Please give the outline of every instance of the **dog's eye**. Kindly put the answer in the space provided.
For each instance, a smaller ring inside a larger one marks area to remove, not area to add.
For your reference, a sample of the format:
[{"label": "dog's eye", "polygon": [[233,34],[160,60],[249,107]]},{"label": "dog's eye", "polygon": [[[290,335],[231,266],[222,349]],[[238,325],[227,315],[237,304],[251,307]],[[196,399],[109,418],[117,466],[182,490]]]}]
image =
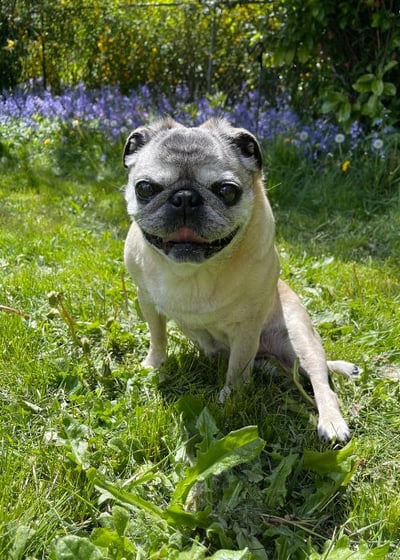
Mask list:
[{"label": "dog's eye", "polygon": [[219,183],[213,186],[212,189],[215,195],[219,197],[227,206],[231,206],[235,204],[239,201],[242,193],[240,189],[236,184],[227,182],[222,182],[224,183]]},{"label": "dog's eye", "polygon": [[151,198],[159,192],[160,192],[160,188],[155,184],[148,181],[143,180],[138,182],[135,186],[135,191],[137,196],[141,201],[146,202],[150,201]]}]

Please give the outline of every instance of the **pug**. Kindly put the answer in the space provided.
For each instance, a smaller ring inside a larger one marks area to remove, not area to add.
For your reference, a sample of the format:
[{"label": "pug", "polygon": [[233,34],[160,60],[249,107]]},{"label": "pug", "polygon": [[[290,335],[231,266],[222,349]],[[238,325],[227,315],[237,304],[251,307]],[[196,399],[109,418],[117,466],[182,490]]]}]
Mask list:
[{"label": "pug", "polygon": [[167,337],[166,320],[173,319],[187,337],[200,346],[207,356],[222,352],[229,356],[225,383],[218,397],[222,403],[236,384],[249,382],[255,359],[276,359],[285,370],[292,371],[297,363],[300,372],[310,379],[319,415],[318,432],[320,439],[346,441],[350,436],[349,428],[339,409],[338,400],[329,383],[328,369],[356,378],[361,371],[355,364],[342,361],[327,361],[320,339],[298,297],[279,276],[280,266],[276,248],[274,217],[264,189],[262,155],[257,139],[246,130],[232,127],[226,120],[212,119],[198,127],[188,128],[169,118],[135,129],[127,139],[123,154],[123,162],[128,171],[128,183],[125,190],[127,209],[132,221],[125,245],[124,257],[127,268],[137,285],[139,303],[150,330],[150,348],[142,365],[158,369],[166,358]]}]

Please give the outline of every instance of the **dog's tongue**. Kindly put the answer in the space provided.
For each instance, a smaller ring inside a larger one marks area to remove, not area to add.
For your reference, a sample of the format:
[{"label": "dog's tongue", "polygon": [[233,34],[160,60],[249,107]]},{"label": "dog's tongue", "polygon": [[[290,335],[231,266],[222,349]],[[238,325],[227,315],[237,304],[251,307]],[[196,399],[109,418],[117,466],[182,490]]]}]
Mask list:
[{"label": "dog's tongue", "polygon": [[202,237],[197,234],[187,226],[185,226],[173,233],[165,237],[163,241],[165,242],[186,243],[206,243],[207,241]]}]

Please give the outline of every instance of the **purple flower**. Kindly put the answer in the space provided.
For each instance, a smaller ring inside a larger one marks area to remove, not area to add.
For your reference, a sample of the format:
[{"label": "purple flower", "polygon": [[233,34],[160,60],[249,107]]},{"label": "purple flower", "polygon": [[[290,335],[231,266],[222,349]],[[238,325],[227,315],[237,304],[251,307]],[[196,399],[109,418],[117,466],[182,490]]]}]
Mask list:
[{"label": "purple flower", "polygon": [[[212,117],[226,117],[236,126],[246,128],[266,142],[282,141],[296,150],[300,156],[316,161],[328,155],[344,151],[354,151],[365,145],[366,135],[360,123],[354,121],[341,144],[334,140],[343,137],[340,129],[323,118],[308,122],[303,121],[292,109],[288,99],[280,97],[272,107],[257,91],[244,87],[241,96],[233,100],[222,94],[218,94],[213,97],[203,97],[193,101],[186,86],[182,85],[177,88],[173,98],[157,93],[146,85],[124,96],[115,86],[105,86],[97,90],[88,90],[83,84],[67,87],[58,95],[49,90],[44,91],[41,82],[29,81],[25,86],[15,89],[12,93],[4,91],[0,96],[0,127],[6,131],[17,128],[24,137],[41,136],[42,140],[50,134],[59,134],[60,142],[67,142],[70,130],[75,133],[87,129],[101,134],[112,141],[118,141],[126,137],[129,131],[157,117],[168,115],[189,126],[198,125]],[[377,150],[382,140],[394,131],[380,125],[380,132],[368,136],[372,150],[381,152],[385,143]]]}]

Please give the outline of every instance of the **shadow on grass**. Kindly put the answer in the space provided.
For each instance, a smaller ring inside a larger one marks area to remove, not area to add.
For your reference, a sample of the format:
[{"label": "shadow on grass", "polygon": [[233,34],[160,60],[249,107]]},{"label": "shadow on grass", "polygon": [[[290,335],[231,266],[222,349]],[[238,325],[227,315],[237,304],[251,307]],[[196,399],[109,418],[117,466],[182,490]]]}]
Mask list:
[{"label": "shadow on grass", "polygon": [[[188,350],[170,356],[160,370],[157,389],[168,403],[177,403],[180,399],[189,395],[197,402],[200,408],[207,406],[220,424],[227,430],[236,429],[245,425],[257,425],[263,438],[272,442],[278,441],[288,447],[304,442],[305,433],[311,445],[317,444],[315,410],[306,402],[293,382],[285,372],[278,367],[264,364],[254,368],[251,383],[247,386],[239,385],[221,406],[218,402],[219,392],[224,384],[227,361],[222,357],[208,359],[195,350]],[[312,397],[311,387],[307,380],[303,381],[306,392]]]}]

